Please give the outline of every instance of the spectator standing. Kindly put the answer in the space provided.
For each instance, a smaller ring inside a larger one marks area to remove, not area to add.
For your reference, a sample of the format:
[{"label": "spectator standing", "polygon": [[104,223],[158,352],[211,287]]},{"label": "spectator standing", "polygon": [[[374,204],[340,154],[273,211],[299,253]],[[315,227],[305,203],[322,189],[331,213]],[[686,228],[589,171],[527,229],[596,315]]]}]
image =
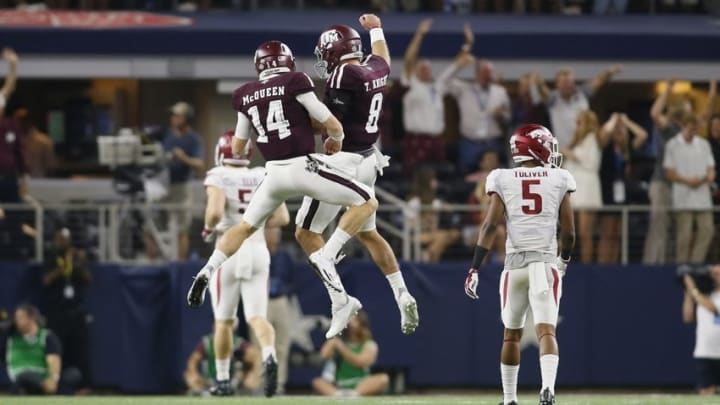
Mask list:
[{"label": "spectator standing", "polygon": [[648,231],[644,245],[643,264],[664,264],[666,260],[666,252],[669,222],[669,213],[671,201],[671,186],[666,176],[663,164],[666,143],[680,132],[682,117],[686,112],[681,104],[674,104],[665,111],[668,99],[674,85],[674,81],[669,81],[665,89],[653,103],[650,114],[654,125],[654,141],[656,149],[656,157],[655,166],[649,186],[650,214]]},{"label": "spectator standing", "polygon": [[[184,379],[191,395],[201,395],[217,381],[215,361],[214,333],[203,336],[188,359],[184,375]],[[262,359],[260,351],[243,338],[234,335],[232,345],[232,357],[233,363],[230,368],[231,380],[234,388],[247,390],[254,393],[260,386],[261,380]]]},{"label": "spectator standing", "polygon": [[538,73],[528,73],[521,76],[518,82],[516,95],[512,98],[512,108],[511,129],[514,130],[519,127],[531,123],[539,124],[550,128],[547,111],[541,103],[542,100],[538,88],[532,84],[540,80]]},{"label": "spectator standing", "polygon": [[592,110],[582,110],[577,117],[577,124],[573,138],[568,147],[562,150],[565,161],[565,167],[573,176],[578,183],[583,185],[573,195],[572,199],[573,207],[577,212],[578,224],[578,231],[580,243],[580,258],[582,263],[593,263],[594,256],[595,211],[602,206],[600,174],[599,174],[602,155],[601,147],[602,139],[597,116]]},{"label": "spectator standing", "polygon": [[[421,21],[405,53],[404,60],[404,68],[401,78],[401,84],[408,89],[403,97],[403,125],[405,133],[404,163],[403,167],[406,174],[412,173],[417,164],[426,161],[445,161],[445,143],[443,139],[445,124],[444,96],[447,91],[448,82],[457,66],[456,64],[448,66],[435,81],[433,78],[430,61],[426,59],[418,59],[418,54],[424,37],[432,26],[432,19],[426,19]],[[465,30],[465,41],[460,53],[468,53],[471,49],[474,39],[471,29],[467,24]]]},{"label": "spectator standing", "polygon": [[573,70],[568,68],[564,68],[557,71],[555,79],[555,89],[551,90],[546,86],[544,81],[539,75],[535,76],[535,89],[547,107],[553,132],[558,140],[560,148],[566,147],[571,141],[576,128],[576,121],[578,112],[589,109],[589,99],[614,76],[622,71],[622,65],[613,65],[600,73],[588,82],[578,88]]},{"label": "spectator standing", "polygon": [[377,343],[373,340],[368,317],[365,311],[361,311],[350,320],[345,338],[334,338],[325,342],[321,349],[320,354],[323,359],[328,361],[322,377],[315,378],[312,383],[314,390],[324,396],[365,396],[381,394],[389,384],[389,376],[383,373],[371,374],[370,369],[376,361],[379,351]]},{"label": "spectator standing", "polygon": [[88,349],[89,343],[89,333],[86,313],[82,306],[85,290],[91,279],[88,269],[85,251],[72,246],[71,232],[66,228],[61,228],[55,233],[53,248],[46,255],[45,273],[42,278],[48,327],[56,333],[64,350],[63,369],[73,368],[79,372],[81,379],[78,383],[80,388],[88,388],[90,382]]},{"label": "spectator standing", "polygon": [[[683,126],[681,132],[667,142],[663,164],[667,177],[672,184],[672,205],[675,216],[676,226],[676,263],[700,263],[704,261],[714,232],[712,205],[710,186],[715,180],[715,163],[708,141],[697,135],[700,118],[688,113],[683,119]],[[697,230],[693,238],[693,223],[697,225]]]},{"label": "spectator standing", "polygon": [[54,169],[56,165],[56,159],[53,142],[47,134],[39,130],[31,120],[28,109],[21,108],[15,111],[14,116],[18,124],[19,130],[24,135],[23,150],[23,158],[26,163],[28,174],[33,178],[40,178],[47,177]]},{"label": "spectator standing", "polygon": [[708,294],[700,291],[691,275],[684,275],[685,291],[682,312],[684,322],[689,323],[696,322],[696,328],[695,347],[693,355],[697,363],[698,377],[697,385],[699,395],[711,395],[716,394],[716,390],[720,385],[720,324],[717,320],[720,309],[720,265],[714,265],[710,271],[710,275],[714,289]]},{"label": "spectator standing", "polygon": [[164,137],[163,146],[165,151],[171,158],[169,165],[170,181],[169,193],[164,202],[182,205],[186,208],[173,210],[171,217],[175,219],[179,229],[178,238],[178,258],[182,260],[187,259],[189,252],[189,229],[192,219],[190,209],[192,204],[191,181],[193,171],[200,172],[204,169],[201,140],[199,136],[191,127],[191,122],[194,117],[194,108],[186,102],[178,102],[171,107],[170,125]]},{"label": "spectator standing", "polygon": [[[627,184],[631,166],[633,153],[643,146],[648,137],[647,131],[623,113],[614,113],[602,128],[604,148],[602,152],[602,160],[600,166],[600,176],[602,187],[602,202],[606,206],[627,204]],[[621,215],[616,212],[603,212],[600,217],[600,234],[598,246],[598,262],[604,264],[618,263],[620,257],[621,237]]]},{"label": "spectator standing", "polygon": [[2,51],[2,58],[8,62],[8,72],[3,85],[0,89],[0,202],[15,203],[20,201],[26,190],[26,181],[25,176],[27,171],[22,151],[21,133],[14,119],[5,117],[5,107],[15,89],[17,80],[17,70],[18,56],[12,49],[6,48]]},{"label": "spectator standing", "polygon": [[[493,150],[501,156],[501,160],[505,162],[506,139],[505,135],[506,127],[509,123],[511,111],[509,97],[505,87],[493,81],[494,66],[489,60],[480,59],[475,62],[475,82],[456,80],[450,81],[449,92],[457,99],[460,115],[460,130],[461,138],[458,151],[458,167],[464,174],[476,168],[480,157],[488,150]],[[463,53],[456,59],[454,73],[473,63],[474,59],[469,53]]]},{"label": "spectator standing", "polygon": [[62,350],[59,340],[52,331],[42,326],[42,318],[38,310],[33,306],[22,304],[16,310],[14,316],[14,326],[7,338],[4,352],[8,373],[15,393],[36,395],[41,394],[57,394],[61,378],[63,385],[73,386],[77,379],[75,373],[69,372],[61,372]]},{"label": "spectator standing", "polygon": [[292,292],[293,282],[293,272],[294,264],[291,255],[285,250],[281,248],[281,227],[266,227],[265,232],[267,245],[271,256],[270,264],[269,297],[267,319],[272,325],[275,330],[275,342],[278,365],[278,394],[284,393],[285,385],[287,381],[290,346],[290,331],[292,327],[289,316],[290,310],[289,297]]}]

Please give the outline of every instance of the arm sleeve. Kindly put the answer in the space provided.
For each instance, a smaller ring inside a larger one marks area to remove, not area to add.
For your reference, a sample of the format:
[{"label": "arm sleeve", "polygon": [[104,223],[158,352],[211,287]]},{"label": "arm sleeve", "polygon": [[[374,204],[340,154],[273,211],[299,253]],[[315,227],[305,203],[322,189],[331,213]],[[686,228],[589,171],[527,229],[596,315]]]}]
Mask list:
[{"label": "arm sleeve", "polygon": [[495,193],[502,197],[502,195],[500,192],[500,188],[498,184],[499,170],[492,170],[488,175],[486,179],[485,188],[485,193],[488,195]]},{"label": "arm sleeve", "polygon": [[61,356],[62,354],[62,347],[60,342],[56,335],[52,331],[48,331],[46,338],[45,347],[45,355],[55,354]]},{"label": "arm sleeve", "polygon": [[566,170],[564,170],[566,180],[565,183],[565,192],[567,193],[571,193],[576,191],[577,190],[577,186],[576,182],[574,178],[570,172]]},{"label": "arm sleeve", "polygon": [[240,139],[246,140],[250,140],[250,122],[246,116],[241,112],[237,112],[237,121],[234,136]]},{"label": "arm sleeve", "polygon": [[222,180],[221,175],[214,170],[211,170],[207,172],[203,185],[207,187],[208,186],[212,186],[220,188],[222,188]]},{"label": "arm sleeve", "polygon": [[329,89],[325,98],[325,103],[328,107],[331,113],[334,115],[340,120],[348,113],[352,104],[352,92],[345,90]]},{"label": "arm sleeve", "polygon": [[327,106],[324,105],[317,97],[314,92],[310,91],[302,94],[298,94],[296,97],[297,101],[305,107],[311,117],[317,121],[322,123],[328,120],[331,115],[331,113]]}]

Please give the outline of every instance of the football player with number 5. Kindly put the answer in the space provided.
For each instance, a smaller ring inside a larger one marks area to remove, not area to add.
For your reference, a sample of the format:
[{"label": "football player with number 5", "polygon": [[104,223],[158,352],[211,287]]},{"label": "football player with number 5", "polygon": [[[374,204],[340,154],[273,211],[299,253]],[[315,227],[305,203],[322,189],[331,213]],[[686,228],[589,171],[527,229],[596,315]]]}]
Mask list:
[{"label": "football player with number 5", "polygon": [[[379,135],[379,122],[390,66],[389,50],[382,31],[380,18],[373,14],[364,14],[359,19],[360,24],[369,31],[372,51],[367,57],[363,57],[362,42],[357,30],[345,25],[333,25],[321,34],[315,50],[318,61],[315,68],[321,78],[327,79],[324,103],[341,122],[345,130],[346,138],[341,152],[333,156],[335,165],[368,187],[373,189],[378,175],[387,164],[388,158],[382,155],[374,145]],[[356,237],[365,245],[373,259],[386,277],[400,310],[402,332],[406,334],[414,332],[419,323],[416,301],[407,289],[396,258],[389,244],[377,231],[375,213],[363,224]],[[307,254],[322,249],[325,244],[321,234],[341,211],[341,206],[327,203],[306,196],[296,218],[296,239]]]},{"label": "football player with number 5", "polygon": [[[547,128],[539,125],[527,125],[518,129],[510,139],[510,146],[514,162],[519,165],[513,169],[495,169],[487,176],[486,191],[491,198],[489,210],[481,229],[472,264],[465,282],[465,293],[473,299],[477,299],[478,272],[493,243],[497,224],[505,218],[507,225],[506,258],[500,281],[501,316],[505,327],[500,366],[504,398],[502,405],[517,405],[516,387],[520,361],[520,343],[528,307],[532,308],[540,350],[540,362],[542,382],[539,405],[555,405],[554,389],[559,359],[555,333],[562,290],[562,280],[576,240],[570,194],[576,190],[576,184],[569,172],[559,167],[562,161],[556,138]],[[560,221],[560,248],[558,257],[557,226]]]}]

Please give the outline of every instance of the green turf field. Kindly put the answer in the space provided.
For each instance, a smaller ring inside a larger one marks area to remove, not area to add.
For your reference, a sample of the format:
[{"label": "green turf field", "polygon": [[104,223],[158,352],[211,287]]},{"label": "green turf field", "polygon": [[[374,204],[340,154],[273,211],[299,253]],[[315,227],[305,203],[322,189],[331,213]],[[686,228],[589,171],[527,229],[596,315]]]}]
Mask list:
[{"label": "green turf field", "polygon": [[[470,405],[497,405],[501,398],[497,395],[480,395],[476,396],[460,395],[428,395],[424,396],[397,396],[366,398],[325,398],[305,396],[288,396],[269,399],[254,397],[214,398],[164,397],[42,397],[0,397],[0,404],[7,405],[149,405],[222,405],[226,404],[241,405],[312,405],[339,404],[362,405]],[[666,395],[662,394],[624,395],[598,395],[566,395],[557,397],[557,405],[615,405],[620,404],[641,405],[720,405],[720,396],[708,397],[701,397],[694,395]],[[537,404],[537,396],[521,396],[520,405]]]}]

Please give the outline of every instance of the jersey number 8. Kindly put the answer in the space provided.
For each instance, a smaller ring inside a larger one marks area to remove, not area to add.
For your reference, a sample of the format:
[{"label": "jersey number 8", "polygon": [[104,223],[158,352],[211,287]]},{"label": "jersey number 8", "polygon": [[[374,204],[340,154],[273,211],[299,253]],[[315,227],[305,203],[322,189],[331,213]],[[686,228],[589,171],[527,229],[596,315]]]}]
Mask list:
[{"label": "jersey number 8", "polygon": [[376,93],[372,98],[370,104],[368,120],[366,124],[365,129],[367,133],[376,133],[378,130],[378,123],[380,115],[382,109],[383,97],[383,93]]}]

